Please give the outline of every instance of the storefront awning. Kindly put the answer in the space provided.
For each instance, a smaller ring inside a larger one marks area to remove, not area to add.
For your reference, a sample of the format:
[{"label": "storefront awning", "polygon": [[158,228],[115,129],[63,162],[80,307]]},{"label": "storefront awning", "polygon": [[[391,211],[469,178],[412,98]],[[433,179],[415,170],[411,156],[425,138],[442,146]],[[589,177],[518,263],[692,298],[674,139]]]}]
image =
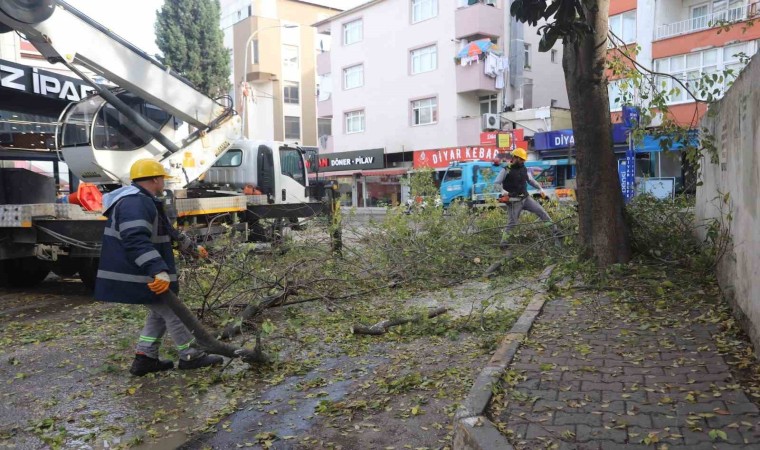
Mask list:
[{"label": "storefront awning", "polygon": [[337,171],[319,172],[319,174],[315,173],[309,173],[309,178],[316,178],[318,174],[321,177],[328,177],[347,176],[351,176],[356,173],[360,173],[360,170],[347,170],[343,171]]},{"label": "storefront awning", "polygon": [[386,176],[399,175],[406,174],[409,169],[407,168],[388,168],[390,169],[372,170],[367,170],[360,172],[364,176]]}]

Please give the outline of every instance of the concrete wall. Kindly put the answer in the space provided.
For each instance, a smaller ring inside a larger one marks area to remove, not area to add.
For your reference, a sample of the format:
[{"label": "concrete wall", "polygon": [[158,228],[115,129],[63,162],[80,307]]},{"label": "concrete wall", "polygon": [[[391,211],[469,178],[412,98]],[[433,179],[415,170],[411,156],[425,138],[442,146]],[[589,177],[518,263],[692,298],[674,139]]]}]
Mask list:
[{"label": "concrete wall", "polygon": [[702,175],[703,185],[697,188],[696,214],[699,221],[716,217],[718,212],[714,205],[713,199],[722,193],[730,193],[732,215],[731,230],[733,245],[718,267],[718,279],[724,293],[734,307],[736,313],[752,340],[756,350],[760,349],[760,250],[760,156],[760,90],[756,88],[760,83],[760,57],[755,56],[722,100],[710,108],[710,114],[705,115],[702,124],[709,129],[716,139],[720,161],[715,165],[706,160]]}]

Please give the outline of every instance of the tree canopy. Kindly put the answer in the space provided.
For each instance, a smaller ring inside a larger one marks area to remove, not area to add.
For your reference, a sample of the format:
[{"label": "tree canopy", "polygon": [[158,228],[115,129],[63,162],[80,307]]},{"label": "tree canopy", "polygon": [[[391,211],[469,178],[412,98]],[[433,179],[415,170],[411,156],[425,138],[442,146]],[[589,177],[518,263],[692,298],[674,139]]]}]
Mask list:
[{"label": "tree canopy", "polygon": [[210,96],[214,96],[226,93],[229,88],[230,58],[228,51],[223,47],[223,35],[219,25],[220,9],[218,0],[167,0],[157,15],[155,24],[156,42],[163,55],[158,57],[163,63],[184,76],[200,90]]}]

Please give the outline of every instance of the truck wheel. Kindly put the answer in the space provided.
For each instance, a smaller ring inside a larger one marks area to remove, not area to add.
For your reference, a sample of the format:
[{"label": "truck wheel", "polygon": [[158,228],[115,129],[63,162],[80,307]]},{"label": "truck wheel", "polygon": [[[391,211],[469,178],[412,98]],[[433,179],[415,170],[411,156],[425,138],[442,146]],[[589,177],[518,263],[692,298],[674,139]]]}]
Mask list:
[{"label": "truck wheel", "polygon": [[15,288],[27,288],[36,286],[44,280],[50,272],[50,267],[48,262],[32,257],[12,259],[2,261],[2,266],[4,274],[4,285]]},{"label": "truck wheel", "polygon": [[79,267],[79,275],[80,279],[85,286],[87,288],[92,291],[95,287],[95,283],[99,262],[99,258],[88,258],[84,259]]}]

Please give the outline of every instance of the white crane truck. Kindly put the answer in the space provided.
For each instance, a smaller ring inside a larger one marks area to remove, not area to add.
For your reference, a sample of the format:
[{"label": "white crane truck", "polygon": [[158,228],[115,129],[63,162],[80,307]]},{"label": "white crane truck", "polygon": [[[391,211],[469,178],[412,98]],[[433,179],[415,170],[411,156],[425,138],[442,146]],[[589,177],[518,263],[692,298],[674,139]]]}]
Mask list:
[{"label": "white crane truck", "polygon": [[[316,215],[324,210],[324,186],[309,185],[303,150],[277,142],[252,141],[240,138],[240,121],[229,99],[213,99],[199,91],[181,76],[63,1],[53,0],[0,0],[0,32],[16,32],[31,43],[51,63],[63,64],[96,90],[93,94],[68,106],[61,115],[56,128],[56,147],[70,170],[79,180],[97,186],[98,192],[106,192],[129,182],[129,167],[140,158],[154,158],[162,163],[170,175],[167,181],[166,203],[180,226],[195,234],[212,233],[220,215],[240,229],[246,230],[261,219],[292,219]],[[100,211],[87,211],[78,204],[57,203],[52,180],[28,170],[0,169],[0,284],[22,287],[38,284],[52,271],[62,275],[78,274],[86,285],[93,286],[105,220]],[[212,166],[222,167],[244,150],[250,178],[245,184],[257,185],[256,195],[247,195],[242,186],[237,188],[225,183],[209,184],[200,180]],[[78,67],[83,67],[116,85],[110,88],[96,83]]]}]

